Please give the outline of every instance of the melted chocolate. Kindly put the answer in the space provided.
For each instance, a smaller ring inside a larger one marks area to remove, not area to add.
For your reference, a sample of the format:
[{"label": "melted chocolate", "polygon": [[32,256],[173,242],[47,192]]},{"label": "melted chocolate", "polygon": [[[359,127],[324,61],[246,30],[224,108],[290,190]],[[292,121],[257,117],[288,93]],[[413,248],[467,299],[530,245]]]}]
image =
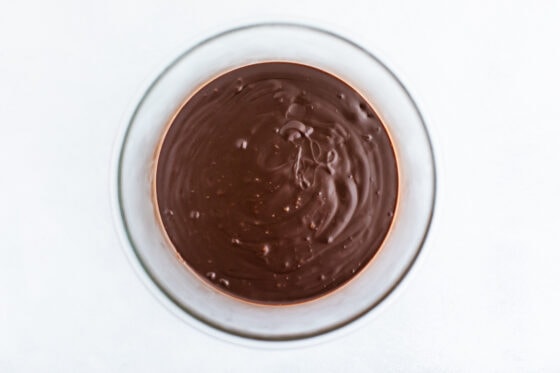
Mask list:
[{"label": "melted chocolate", "polygon": [[395,209],[398,189],[398,175],[395,154],[387,132],[375,112],[359,94],[344,82],[326,72],[301,64],[276,62],[250,65],[225,73],[204,86],[186,102],[173,120],[162,143],[156,170],[156,196],[162,223],[172,244],[189,267],[213,284],[228,293],[248,300],[266,303],[293,303],[321,296],[347,282],[369,262],[380,247],[390,227]]}]

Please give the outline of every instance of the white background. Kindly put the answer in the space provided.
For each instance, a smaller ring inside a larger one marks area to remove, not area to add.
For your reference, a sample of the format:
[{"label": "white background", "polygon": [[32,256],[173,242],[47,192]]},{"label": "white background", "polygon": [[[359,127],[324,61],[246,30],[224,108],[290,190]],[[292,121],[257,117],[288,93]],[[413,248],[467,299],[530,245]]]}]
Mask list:
[{"label": "white background", "polygon": [[[278,0],[266,3],[262,1],[139,1],[3,1],[0,7],[0,279],[0,372],[89,372],[282,371],[447,372],[560,372],[560,195],[560,1],[486,1],[442,2]],[[429,121],[439,161],[439,192],[435,223],[425,250],[411,276],[381,312],[349,334],[310,347],[286,349],[253,349],[214,338],[183,322],[158,302],[136,274],[117,235],[111,202],[112,158],[121,126],[144,88],[166,63],[192,43],[231,26],[269,19],[300,20],[334,30],[372,50],[393,68],[412,91]]]}]

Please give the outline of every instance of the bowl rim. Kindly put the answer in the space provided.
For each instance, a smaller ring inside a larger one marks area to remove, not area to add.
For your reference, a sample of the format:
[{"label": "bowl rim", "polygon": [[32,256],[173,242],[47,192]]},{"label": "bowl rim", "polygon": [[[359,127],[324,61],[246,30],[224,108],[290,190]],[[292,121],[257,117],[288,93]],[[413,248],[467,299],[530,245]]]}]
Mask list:
[{"label": "bowl rim", "polygon": [[[115,142],[111,182],[113,213],[116,228],[126,254],[142,281],[157,299],[181,319],[185,321],[185,316],[196,322],[197,326],[208,334],[217,335],[211,331],[218,331],[218,337],[229,339],[233,337],[249,343],[254,342],[282,343],[291,342],[304,342],[320,336],[332,335],[353,324],[384,304],[409,275],[423,251],[433,224],[438,196],[438,167],[433,142],[433,135],[429,129],[425,118],[412,95],[393,70],[372,52],[353,41],[332,31],[313,25],[296,22],[272,21],[251,23],[229,28],[209,36],[191,45],[165,65],[142,91],[140,98],[132,102],[133,109],[126,112],[122,130]],[[270,337],[228,329],[199,314],[192,312],[186,307],[163,285],[147,266],[139,253],[129,228],[123,206],[122,173],[125,149],[134,122],[146,99],[158,83],[178,62],[206,44],[229,34],[263,27],[293,28],[320,33],[343,42],[359,50],[377,63],[398,85],[410,102],[419,119],[422,129],[426,136],[432,171],[431,206],[423,234],[411,259],[395,282],[374,302],[367,308],[342,321],[312,332],[286,336],[274,336]]]}]

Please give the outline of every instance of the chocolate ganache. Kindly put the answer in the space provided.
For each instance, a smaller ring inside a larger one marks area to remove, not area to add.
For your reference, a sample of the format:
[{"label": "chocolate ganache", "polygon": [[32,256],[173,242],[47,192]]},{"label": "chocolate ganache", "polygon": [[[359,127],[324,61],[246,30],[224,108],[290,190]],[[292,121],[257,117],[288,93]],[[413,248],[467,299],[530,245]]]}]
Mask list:
[{"label": "chocolate ganache", "polygon": [[187,100],[171,122],[163,139],[157,160],[155,188],[158,209],[165,232],[176,250],[188,266],[206,280],[230,295],[259,303],[288,304],[312,299],[330,292],[348,281],[367,265],[379,249],[390,228],[397,202],[398,173],[394,149],[380,118],[362,96],[347,84],[336,77],[313,67],[289,62],[270,62],[248,65],[223,74],[206,84]]}]

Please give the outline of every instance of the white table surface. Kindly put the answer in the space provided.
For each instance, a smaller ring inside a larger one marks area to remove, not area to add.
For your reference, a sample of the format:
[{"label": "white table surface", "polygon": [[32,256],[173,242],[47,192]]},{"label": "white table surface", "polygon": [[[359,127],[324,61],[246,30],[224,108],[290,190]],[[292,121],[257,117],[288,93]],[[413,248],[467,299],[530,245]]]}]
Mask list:
[{"label": "white table surface", "polygon": [[[297,371],[430,372],[560,372],[560,148],[560,1],[478,1],[448,2],[283,0],[274,2],[250,1],[50,1],[4,1],[0,7],[0,167],[0,372],[137,372],[236,371],[273,372]],[[206,36],[234,25],[272,19],[301,20],[337,31],[369,48],[392,66],[414,94],[429,121],[439,160],[439,191],[435,222],[424,252],[408,280],[380,313],[349,334],[310,347],[290,349],[253,349],[214,338],[180,320],[154,298],[135,272],[116,233],[111,197],[112,157],[117,137],[132,105],[159,70],[184,48]]]}]

